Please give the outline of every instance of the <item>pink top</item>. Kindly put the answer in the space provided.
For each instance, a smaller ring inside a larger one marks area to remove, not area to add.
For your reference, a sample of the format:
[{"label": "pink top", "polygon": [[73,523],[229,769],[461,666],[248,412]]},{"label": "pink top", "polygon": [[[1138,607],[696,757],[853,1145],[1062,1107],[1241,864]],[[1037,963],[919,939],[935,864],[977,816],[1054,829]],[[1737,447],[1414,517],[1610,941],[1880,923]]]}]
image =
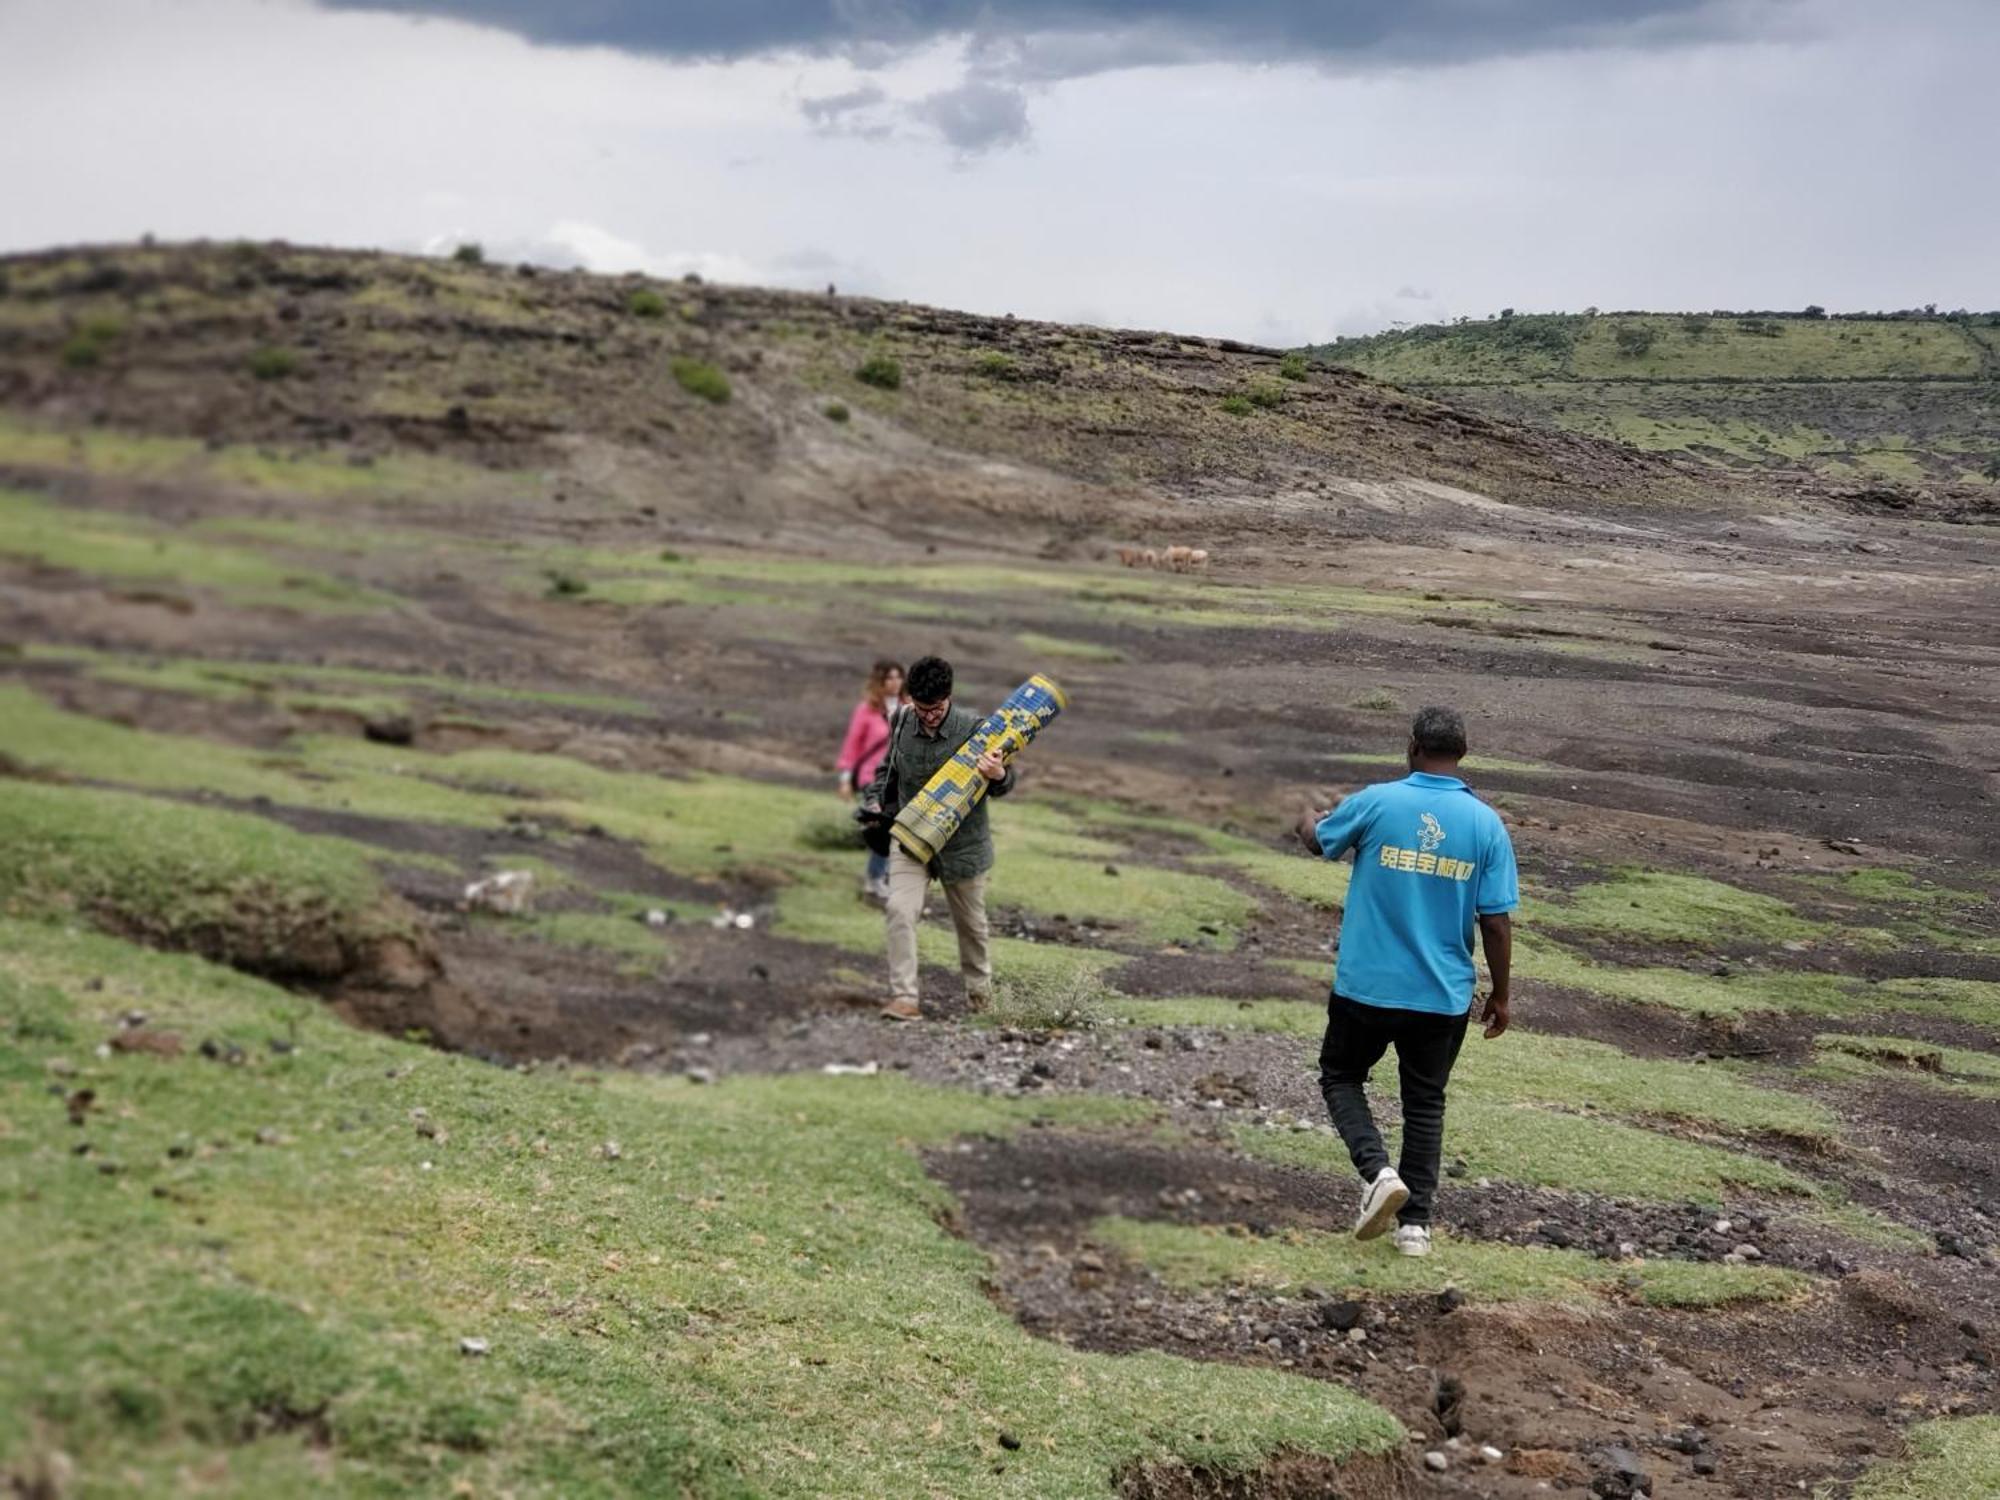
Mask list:
[{"label": "pink top", "polygon": [[854,709],[836,764],[836,770],[853,775],[855,786],[864,787],[872,781],[888,747],[888,716],[863,699]]}]

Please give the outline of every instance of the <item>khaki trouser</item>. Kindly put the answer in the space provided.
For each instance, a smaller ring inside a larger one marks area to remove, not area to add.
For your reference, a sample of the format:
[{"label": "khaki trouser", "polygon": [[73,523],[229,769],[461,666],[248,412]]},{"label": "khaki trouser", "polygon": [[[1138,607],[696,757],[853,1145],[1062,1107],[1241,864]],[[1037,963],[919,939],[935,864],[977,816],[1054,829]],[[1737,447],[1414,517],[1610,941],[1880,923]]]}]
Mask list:
[{"label": "khaki trouser", "polygon": [[[916,1002],[920,994],[917,928],[924,908],[930,876],[927,866],[898,845],[891,848],[886,909],[886,930],[891,999]],[[990,997],[992,981],[985,902],[986,874],[943,887],[957,935],[961,969],[968,998],[977,1006]]]}]

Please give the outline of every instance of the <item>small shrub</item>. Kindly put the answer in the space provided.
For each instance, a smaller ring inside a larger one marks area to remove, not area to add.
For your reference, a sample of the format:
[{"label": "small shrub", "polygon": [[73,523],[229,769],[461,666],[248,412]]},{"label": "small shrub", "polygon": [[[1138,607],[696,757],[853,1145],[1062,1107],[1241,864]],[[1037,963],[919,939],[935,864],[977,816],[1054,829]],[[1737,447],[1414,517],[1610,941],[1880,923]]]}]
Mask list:
[{"label": "small shrub", "polygon": [[671,372],[677,383],[690,394],[718,405],[727,403],[731,396],[731,389],[726,376],[715,366],[703,361],[683,356],[672,360]]},{"label": "small shrub", "polygon": [[276,347],[265,347],[254,351],[249,362],[249,370],[256,379],[268,381],[286,378],[295,373],[298,367],[298,359],[295,353],[288,349]]},{"label": "small shrub", "polygon": [[64,344],[60,352],[61,361],[65,367],[73,369],[85,369],[95,367],[102,361],[103,345],[99,342],[79,332]]},{"label": "small shrub", "polygon": [[79,333],[102,344],[112,342],[124,332],[124,321],[115,315],[107,314],[96,314],[82,320],[79,326]]},{"label": "small shrub", "polygon": [[899,390],[902,384],[903,372],[899,361],[887,355],[877,354],[868,357],[855,372],[856,378],[865,384],[886,390]]},{"label": "small shrub", "polygon": [[589,583],[571,574],[558,570],[548,570],[545,575],[548,581],[546,592],[548,597],[555,598],[580,596],[588,592]]},{"label": "small shrub", "polygon": [[1245,416],[1251,414],[1254,408],[1248,397],[1240,393],[1230,395],[1221,402],[1221,410],[1234,416]]},{"label": "small shrub", "polygon": [[1006,354],[998,351],[987,351],[979,356],[975,363],[975,368],[979,374],[993,379],[1010,380],[1018,378],[1020,369],[1016,361]]},{"label": "small shrub", "polygon": [[666,300],[657,292],[649,289],[634,291],[628,301],[628,309],[634,316],[646,319],[661,319],[667,314]]},{"label": "small shrub", "polygon": [[1652,347],[1654,336],[1651,328],[1641,325],[1622,325],[1615,331],[1614,342],[1619,354],[1628,357],[1644,356]]},{"label": "small shrub", "polygon": [[485,261],[484,249],[478,242],[465,242],[458,245],[452,252],[451,259],[456,263],[470,265],[483,265]]},{"label": "small shrub", "polygon": [[1369,711],[1397,711],[1402,708],[1402,704],[1395,694],[1386,688],[1377,688],[1361,695],[1351,702],[1351,708]]},{"label": "small shrub", "polygon": [[843,402],[831,401],[823,409],[823,414],[826,419],[838,424],[844,424],[850,420],[851,414],[849,407]]},{"label": "small shrub", "polygon": [[1247,398],[1252,405],[1266,410],[1275,409],[1284,403],[1286,394],[1282,386],[1269,382],[1258,382],[1247,391]]},{"label": "small shrub", "polygon": [[0,266],[0,298],[6,297],[11,289],[11,277],[6,267]]},{"label": "small shrub", "polygon": [[676,549],[669,548],[661,550],[658,560],[663,563],[672,564],[680,564],[686,560],[683,555]]},{"label": "small shrub", "polygon": [[1108,1018],[1106,1008],[1111,992],[1095,971],[1081,969],[1043,979],[1013,979],[999,982],[983,1013],[991,1023],[1026,1031],[1087,1030],[1104,1024]]},{"label": "small shrub", "polygon": [[1699,314],[1689,314],[1682,317],[1680,326],[1690,339],[1699,339],[1708,331],[1711,321],[1707,316]]},{"label": "small shrub", "polygon": [[1292,381],[1303,381],[1308,378],[1309,368],[1306,356],[1302,353],[1294,351],[1283,356],[1280,362],[1278,373],[1281,378]]},{"label": "small shrub", "polygon": [[1782,325],[1775,321],[1766,319],[1747,318],[1738,320],[1737,326],[1740,331],[1751,336],[1774,338],[1780,337],[1783,331]]}]

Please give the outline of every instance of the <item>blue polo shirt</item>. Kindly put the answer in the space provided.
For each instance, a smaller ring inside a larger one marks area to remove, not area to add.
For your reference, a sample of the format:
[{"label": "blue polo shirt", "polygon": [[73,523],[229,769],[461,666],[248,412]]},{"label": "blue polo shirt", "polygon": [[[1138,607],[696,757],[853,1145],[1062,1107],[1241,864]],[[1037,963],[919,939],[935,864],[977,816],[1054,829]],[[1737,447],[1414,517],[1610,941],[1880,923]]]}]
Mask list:
[{"label": "blue polo shirt", "polygon": [[1519,900],[1516,861],[1501,817],[1457,778],[1417,772],[1400,781],[1373,785],[1349,797],[1316,825],[1322,856],[1335,860],[1352,849],[1355,865],[1342,919],[1334,982],[1338,994],[1364,1004],[1456,1015],[1469,1011],[1476,980],[1473,949],[1477,917],[1513,911]]}]

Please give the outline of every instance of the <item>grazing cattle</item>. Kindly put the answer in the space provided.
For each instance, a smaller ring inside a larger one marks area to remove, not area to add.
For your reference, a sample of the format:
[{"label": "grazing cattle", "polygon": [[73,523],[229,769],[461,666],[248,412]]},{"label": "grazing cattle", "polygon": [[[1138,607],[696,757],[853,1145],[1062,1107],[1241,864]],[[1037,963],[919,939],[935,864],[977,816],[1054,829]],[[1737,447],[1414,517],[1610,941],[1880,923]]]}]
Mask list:
[{"label": "grazing cattle", "polygon": [[1132,547],[1118,547],[1115,552],[1121,565],[1127,568],[1133,568],[1139,566],[1141,555],[1139,549]]}]

